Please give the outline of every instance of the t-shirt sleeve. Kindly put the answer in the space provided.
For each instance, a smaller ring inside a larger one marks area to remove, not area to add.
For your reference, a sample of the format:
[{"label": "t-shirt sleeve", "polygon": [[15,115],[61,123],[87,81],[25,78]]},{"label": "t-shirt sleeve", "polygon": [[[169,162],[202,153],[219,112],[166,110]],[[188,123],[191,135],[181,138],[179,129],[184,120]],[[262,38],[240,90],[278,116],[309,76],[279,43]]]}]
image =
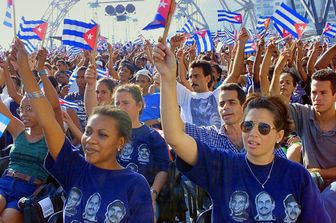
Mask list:
[{"label": "t-shirt sleeve", "polygon": [[141,176],[141,177],[134,179],[138,182],[133,182],[132,185],[137,185],[134,187],[130,188],[129,192],[130,198],[129,205],[131,206],[129,207],[130,213],[130,217],[127,222],[147,223],[155,221],[154,220],[154,214],[149,186],[145,178]]},{"label": "t-shirt sleeve", "polygon": [[53,175],[66,191],[70,190],[71,185],[73,185],[73,181],[78,179],[83,173],[83,171],[87,163],[84,158],[80,153],[78,149],[72,145],[68,138],[66,138],[60,152],[56,160],[53,159],[49,152],[45,160],[45,167],[51,175]]},{"label": "t-shirt sleeve", "polygon": [[169,161],[168,149],[167,145],[165,141],[159,133],[154,130],[153,131],[152,136],[153,136],[152,140],[153,144],[153,153],[156,167],[158,172],[161,171],[169,172],[168,171],[168,167],[170,160]]},{"label": "t-shirt sleeve", "polygon": [[215,187],[223,185],[224,175],[223,169],[230,171],[230,162],[228,157],[231,156],[227,152],[222,150],[216,149],[211,149],[205,144],[197,140],[196,139],[198,153],[196,165],[191,166],[178,157],[176,161],[177,168],[191,180],[201,187],[210,192],[215,190]]},{"label": "t-shirt sleeve", "polygon": [[321,222],[330,223],[332,222],[323,203],[321,195],[319,190],[314,182],[308,172],[307,173],[305,177],[306,180],[302,187],[301,198],[302,198],[301,202],[302,206],[302,212],[300,216],[301,218],[299,222]]},{"label": "t-shirt sleeve", "polygon": [[183,85],[178,82],[177,83],[176,87],[177,93],[177,98],[178,104],[179,106],[183,106],[184,104],[188,102],[188,96],[190,93],[190,91],[183,86]]},{"label": "t-shirt sleeve", "polygon": [[291,103],[293,104],[289,104],[289,110],[291,114],[291,118],[293,119],[295,126],[295,133],[296,131],[299,135],[301,131],[302,124],[301,122],[303,121],[302,116],[302,110],[301,105],[296,103]]}]

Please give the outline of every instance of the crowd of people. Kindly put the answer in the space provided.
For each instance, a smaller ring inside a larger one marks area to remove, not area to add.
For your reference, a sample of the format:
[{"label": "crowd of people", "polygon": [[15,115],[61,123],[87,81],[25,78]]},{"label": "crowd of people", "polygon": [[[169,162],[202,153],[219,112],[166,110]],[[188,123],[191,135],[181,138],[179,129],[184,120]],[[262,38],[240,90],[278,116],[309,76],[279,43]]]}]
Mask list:
[{"label": "crowd of people", "polygon": [[[0,61],[1,72],[0,79],[1,88],[0,113],[9,118],[10,122],[0,141],[1,149],[13,144],[9,153],[9,163],[0,180],[0,222],[23,222],[23,211],[18,203],[21,198],[29,196],[41,185],[46,184],[51,177],[63,188],[66,196],[63,211],[63,222],[166,222],[160,215],[160,205],[157,201],[162,191],[172,183],[168,173],[172,163],[194,187],[204,190],[209,199],[203,206],[211,209],[212,222],[335,222],[336,215],[336,44],[330,47],[315,41],[304,41],[287,38],[281,47],[275,40],[259,40],[257,52],[248,56],[244,52],[249,35],[246,29],[242,28],[234,45],[221,47],[219,51],[196,54],[196,46],[183,44],[185,38],[182,33],[171,37],[168,45],[160,38],[155,44],[147,41],[128,50],[121,50],[110,44],[100,53],[85,51],[70,59],[67,54],[53,54],[42,48],[36,54],[28,55],[22,42],[16,39],[12,47]],[[100,70],[105,71],[102,78]]]}]

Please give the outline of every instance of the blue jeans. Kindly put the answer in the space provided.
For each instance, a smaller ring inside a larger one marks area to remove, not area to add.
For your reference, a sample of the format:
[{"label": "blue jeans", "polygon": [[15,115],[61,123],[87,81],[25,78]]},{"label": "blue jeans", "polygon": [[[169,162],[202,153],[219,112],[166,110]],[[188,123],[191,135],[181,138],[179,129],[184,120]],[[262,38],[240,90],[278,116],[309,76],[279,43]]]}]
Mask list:
[{"label": "blue jeans", "polygon": [[31,195],[35,192],[34,191],[40,186],[23,180],[14,178],[9,176],[3,176],[1,177],[0,178],[0,195],[4,197],[7,203],[6,204],[5,208],[12,208],[22,212],[22,211],[18,205],[18,201],[23,197],[26,197]]}]

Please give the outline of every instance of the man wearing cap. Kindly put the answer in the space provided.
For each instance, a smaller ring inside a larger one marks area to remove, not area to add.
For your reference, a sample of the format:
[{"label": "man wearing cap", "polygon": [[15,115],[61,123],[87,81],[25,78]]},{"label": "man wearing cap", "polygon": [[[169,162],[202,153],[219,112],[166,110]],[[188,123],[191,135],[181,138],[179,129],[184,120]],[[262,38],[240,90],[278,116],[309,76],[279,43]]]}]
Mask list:
[{"label": "man wearing cap", "polygon": [[142,89],[143,96],[145,104],[145,105],[140,117],[141,122],[145,122],[148,125],[154,127],[160,127],[160,94],[156,93],[152,94],[149,94],[149,88],[152,82],[152,78],[150,73],[147,69],[142,69],[137,72],[135,76],[136,78],[136,82]]}]

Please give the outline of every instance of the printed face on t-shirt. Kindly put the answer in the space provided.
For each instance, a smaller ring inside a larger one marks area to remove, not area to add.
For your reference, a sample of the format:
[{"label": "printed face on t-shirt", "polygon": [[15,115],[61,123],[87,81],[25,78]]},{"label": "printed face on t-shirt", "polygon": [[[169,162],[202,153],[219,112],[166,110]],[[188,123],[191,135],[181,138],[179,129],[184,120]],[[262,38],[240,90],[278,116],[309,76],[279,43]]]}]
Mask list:
[{"label": "printed face on t-shirt", "polygon": [[275,206],[274,207],[274,202],[270,196],[270,195],[265,192],[261,192],[256,198],[256,206],[259,217],[260,215],[263,219],[267,219],[272,216],[272,211],[274,210]]}]

